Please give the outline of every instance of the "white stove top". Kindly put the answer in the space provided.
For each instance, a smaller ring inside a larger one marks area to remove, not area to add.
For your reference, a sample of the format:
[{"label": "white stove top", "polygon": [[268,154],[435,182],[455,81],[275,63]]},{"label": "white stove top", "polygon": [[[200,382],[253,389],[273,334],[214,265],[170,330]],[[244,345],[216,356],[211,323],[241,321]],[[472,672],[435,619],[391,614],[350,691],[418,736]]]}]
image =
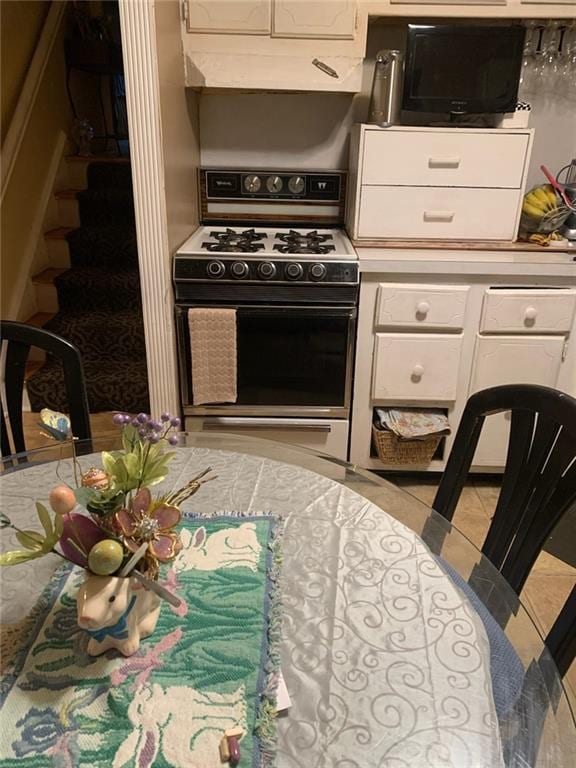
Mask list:
[{"label": "white stove top", "polygon": [[179,248],[178,253],[182,255],[206,256],[210,254],[237,255],[241,254],[243,259],[252,257],[297,258],[298,260],[357,259],[356,253],[344,230],[340,229],[325,229],[278,227],[259,227],[233,226],[229,227],[208,225],[199,227],[193,235]]}]

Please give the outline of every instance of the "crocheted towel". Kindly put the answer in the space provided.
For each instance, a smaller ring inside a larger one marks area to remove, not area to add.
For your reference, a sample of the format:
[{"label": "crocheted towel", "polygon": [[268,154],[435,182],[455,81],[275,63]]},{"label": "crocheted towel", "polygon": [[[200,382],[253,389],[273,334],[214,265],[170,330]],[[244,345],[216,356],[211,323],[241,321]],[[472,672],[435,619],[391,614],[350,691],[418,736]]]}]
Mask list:
[{"label": "crocheted towel", "polygon": [[135,655],[124,659],[117,651],[96,658],[86,655],[86,634],[77,627],[75,595],[84,573],[79,568],[66,564],[56,572],[30,618],[27,642],[1,679],[2,725],[0,732],[0,762],[3,768],[20,768],[23,764],[51,768],[222,768],[218,746],[225,729],[242,726],[241,767],[272,768],[275,764],[275,689],[279,666],[279,611],[277,581],[280,566],[279,526],[272,516],[220,516],[184,519],[182,535],[184,548],[163,583],[185,602],[176,610],[164,602],[156,629]]},{"label": "crocheted towel", "polygon": [[236,309],[199,308],[188,309],[188,319],[191,349],[193,404],[237,402],[237,353],[236,330]]}]

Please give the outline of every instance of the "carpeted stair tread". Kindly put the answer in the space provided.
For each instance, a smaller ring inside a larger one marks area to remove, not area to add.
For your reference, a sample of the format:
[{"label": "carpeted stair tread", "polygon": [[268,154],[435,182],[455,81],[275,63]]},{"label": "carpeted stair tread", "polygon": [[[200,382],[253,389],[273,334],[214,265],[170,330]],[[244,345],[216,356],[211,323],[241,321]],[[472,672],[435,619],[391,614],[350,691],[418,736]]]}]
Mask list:
[{"label": "carpeted stair tread", "polygon": [[93,190],[89,189],[79,192],[77,196],[81,226],[100,224],[104,225],[117,224],[134,225],[134,208],[131,190],[117,189],[99,189]]},{"label": "carpeted stair tread", "polygon": [[138,309],[141,305],[140,285],[138,272],[125,270],[116,272],[102,270],[101,268],[85,267],[68,271],[56,278],[54,282],[57,290],[59,306],[62,311],[67,311],[81,309],[88,311],[102,309],[113,311],[128,309]]},{"label": "carpeted stair tread", "polygon": [[114,163],[99,162],[90,164],[87,169],[88,189],[123,189],[132,190],[132,180],[131,167],[129,163],[114,162]]},{"label": "carpeted stair tread", "polygon": [[112,312],[100,310],[59,313],[45,325],[46,329],[58,334],[78,347],[82,355],[83,361],[101,361],[104,356],[108,359],[137,361],[146,359],[143,322],[141,311],[137,309]]},{"label": "carpeted stair tread", "polygon": [[[67,238],[71,268],[53,280],[58,294],[59,312],[44,326],[74,343],[82,354],[91,412],[122,410],[137,412],[149,410],[146,359],[133,203],[131,170],[129,162],[120,162],[115,158],[108,162],[96,157],[87,167],[88,189],[77,192],[81,226],[74,229],[60,228],[52,233],[52,237]],[[46,364],[31,376],[27,386],[33,411],[46,407],[66,411],[68,407],[60,364],[49,357]]]},{"label": "carpeted stair tread", "polygon": [[135,228],[117,225],[100,225],[83,226],[67,234],[70,256],[71,267],[86,267],[90,266],[110,268],[116,271],[123,269],[138,269],[137,245]]},{"label": "carpeted stair tread", "polygon": [[[95,362],[89,360],[84,362],[90,412],[94,413],[111,410],[124,410],[135,413],[149,410],[146,361],[127,361],[103,360]],[[38,411],[44,407],[66,412],[68,408],[61,367],[57,361],[51,359],[34,375],[28,380],[27,389],[33,411]]]}]

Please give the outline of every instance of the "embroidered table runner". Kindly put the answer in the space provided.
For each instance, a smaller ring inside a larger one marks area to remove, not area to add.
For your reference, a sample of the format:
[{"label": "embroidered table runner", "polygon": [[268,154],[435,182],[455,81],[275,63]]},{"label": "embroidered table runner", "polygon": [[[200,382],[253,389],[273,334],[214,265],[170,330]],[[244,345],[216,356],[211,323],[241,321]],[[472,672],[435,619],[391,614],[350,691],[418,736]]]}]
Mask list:
[{"label": "embroidered table runner", "polygon": [[137,654],[126,658],[115,652],[92,658],[86,652],[86,634],[77,628],[75,595],[85,572],[66,563],[55,573],[28,621],[27,642],[2,677],[2,721],[0,740],[0,766],[22,766],[23,757],[29,767],[101,768],[221,768],[218,745],[225,730],[240,725],[245,734],[241,741],[241,768],[257,768],[274,765],[274,686],[278,663],[278,597],[276,587],[279,565],[278,524],[269,515],[247,516],[184,517],[182,529],[183,550],[166,575],[165,586],[184,601],[177,609],[164,602],[155,632],[143,641]]}]

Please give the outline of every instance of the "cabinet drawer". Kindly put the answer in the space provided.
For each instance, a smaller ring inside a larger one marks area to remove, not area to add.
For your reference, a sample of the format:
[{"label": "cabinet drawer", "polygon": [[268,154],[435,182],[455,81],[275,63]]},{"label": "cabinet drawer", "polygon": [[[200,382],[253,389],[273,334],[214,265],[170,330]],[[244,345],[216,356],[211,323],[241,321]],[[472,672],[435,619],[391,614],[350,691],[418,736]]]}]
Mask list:
[{"label": "cabinet drawer", "polygon": [[358,232],[358,238],[443,239],[479,239],[514,240],[516,233],[516,224],[519,192],[515,190],[495,189],[471,189],[418,187],[362,186]]},{"label": "cabinet drawer", "polygon": [[463,328],[467,296],[469,288],[462,286],[452,286],[393,284],[381,283],[379,287],[376,312],[376,325],[383,327],[420,327],[458,330]]},{"label": "cabinet drawer", "polygon": [[376,334],[372,391],[373,400],[416,401],[450,401],[456,398],[457,381],[462,342],[462,335],[452,336],[429,334]]},{"label": "cabinet drawer", "polygon": [[185,430],[192,432],[222,432],[230,434],[261,438],[312,449],[346,461],[348,444],[349,420],[272,418],[258,417],[211,417],[185,417]]},{"label": "cabinet drawer", "polygon": [[362,183],[382,185],[436,186],[521,188],[529,139],[529,134],[507,134],[440,132],[427,131],[417,132],[378,130],[367,130],[365,136]]},{"label": "cabinet drawer", "polygon": [[551,333],[562,333],[570,330],[576,303],[576,291],[569,289],[532,290],[528,289],[516,290],[491,290],[485,293],[480,330],[484,332]]}]

